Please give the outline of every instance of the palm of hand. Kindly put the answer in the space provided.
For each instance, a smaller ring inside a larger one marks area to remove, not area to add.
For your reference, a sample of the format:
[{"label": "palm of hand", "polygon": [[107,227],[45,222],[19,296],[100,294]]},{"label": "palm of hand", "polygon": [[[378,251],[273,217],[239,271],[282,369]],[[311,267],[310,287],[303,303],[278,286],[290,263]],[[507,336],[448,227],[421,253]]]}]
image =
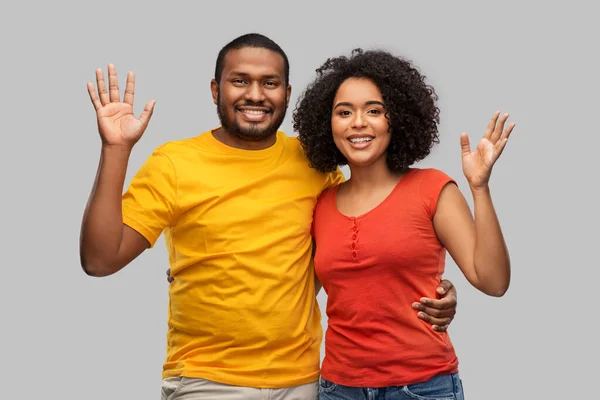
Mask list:
[{"label": "palm of hand", "polygon": [[480,188],[486,186],[489,180],[493,166],[502,153],[515,124],[512,122],[504,132],[503,129],[509,114],[504,114],[498,122],[499,112],[496,112],[492,118],[483,136],[479,142],[475,151],[471,152],[468,134],[461,135],[462,161],[463,172],[471,188]]},{"label": "palm of hand", "polygon": [[471,185],[472,186],[482,186],[488,182],[492,168],[499,155],[491,141],[483,137],[478,144],[476,150],[463,157],[463,171],[466,178]]},{"label": "palm of hand", "polygon": [[110,144],[129,143],[134,144],[141,136],[144,129],[143,123],[133,114],[133,107],[126,103],[110,103],[98,110],[98,124],[105,140]]},{"label": "palm of hand", "polygon": [[111,64],[108,68],[109,76],[109,84],[107,88],[102,70],[98,69],[96,73],[98,91],[97,93],[92,83],[88,82],[87,86],[91,101],[96,111],[100,136],[104,144],[117,146],[132,147],[140,138],[144,132],[152,115],[155,101],[151,101],[146,104],[139,118],[133,114],[135,79],[133,72],[128,72],[125,94],[121,102],[115,67]]}]

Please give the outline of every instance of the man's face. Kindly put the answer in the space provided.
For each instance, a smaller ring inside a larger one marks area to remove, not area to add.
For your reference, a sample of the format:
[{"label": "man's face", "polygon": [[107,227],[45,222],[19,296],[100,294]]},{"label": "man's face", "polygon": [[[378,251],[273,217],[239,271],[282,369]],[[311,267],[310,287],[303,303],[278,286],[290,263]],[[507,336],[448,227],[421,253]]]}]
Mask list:
[{"label": "man's face", "polygon": [[268,49],[248,47],[229,51],[224,58],[224,66],[220,82],[210,82],[214,101],[217,106],[218,115],[222,126],[227,132],[243,140],[250,141],[261,141],[275,134],[279,128],[284,119],[291,92],[291,87],[285,83],[285,75],[284,60],[281,55]]}]

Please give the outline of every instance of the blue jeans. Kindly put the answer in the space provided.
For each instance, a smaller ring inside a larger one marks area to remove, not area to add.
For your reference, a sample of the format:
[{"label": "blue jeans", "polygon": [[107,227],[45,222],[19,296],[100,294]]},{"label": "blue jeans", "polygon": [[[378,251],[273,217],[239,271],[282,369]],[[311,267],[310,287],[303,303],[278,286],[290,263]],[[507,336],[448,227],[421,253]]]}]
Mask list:
[{"label": "blue jeans", "polygon": [[381,388],[373,388],[351,387],[336,384],[321,377],[319,384],[319,400],[464,400],[462,384],[458,373],[436,376],[427,381],[403,386],[393,386]]}]

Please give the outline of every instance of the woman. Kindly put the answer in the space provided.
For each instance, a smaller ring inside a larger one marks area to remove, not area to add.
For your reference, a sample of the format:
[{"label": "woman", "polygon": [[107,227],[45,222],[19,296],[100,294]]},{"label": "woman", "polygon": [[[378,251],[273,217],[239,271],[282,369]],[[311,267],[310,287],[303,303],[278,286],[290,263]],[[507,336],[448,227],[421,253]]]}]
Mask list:
[{"label": "woman", "polygon": [[489,182],[492,167],[504,149],[514,124],[504,128],[508,115],[495,113],[475,151],[471,151],[468,136],[461,134],[462,165],[474,202],[474,218],[464,197],[452,178],[437,169],[410,168],[414,163],[425,158],[438,140],[439,110],[436,105],[437,96],[421,74],[409,62],[382,51],[363,51],[358,49],[350,56],[330,59],[317,70],[317,78],[304,92],[294,112],[294,126],[312,167],[324,172],[348,164],[351,174],[350,180],[324,192],[319,199],[314,214],[313,233],[316,243],[315,270],[328,296],[327,306],[328,324],[320,387],[320,399],[464,399],[462,385],[458,372],[458,361],[447,332],[436,332],[411,312],[414,298],[432,297],[444,271],[446,251],[450,254],[468,281],[489,296],[502,296],[509,287],[511,263],[490,195]]}]

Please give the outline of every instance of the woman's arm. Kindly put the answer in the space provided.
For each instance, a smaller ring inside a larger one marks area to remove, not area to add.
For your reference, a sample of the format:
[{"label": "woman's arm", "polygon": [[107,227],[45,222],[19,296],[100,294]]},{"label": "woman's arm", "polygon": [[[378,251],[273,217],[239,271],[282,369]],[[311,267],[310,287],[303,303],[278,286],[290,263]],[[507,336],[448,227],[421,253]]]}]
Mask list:
[{"label": "woman's arm", "polygon": [[502,153],[515,124],[511,123],[504,132],[504,126],[508,118],[508,113],[500,117],[499,110],[493,116],[475,151],[471,151],[469,137],[465,132],[460,137],[462,155],[462,168],[469,185],[474,200],[474,218],[464,197],[455,184],[447,184],[441,191],[433,221],[435,231],[440,241],[446,248],[469,282],[479,290],[491,296],[503,296],[510,285],[510,261],[507,248],[490,194],[489,184],[492,168]]},{"label": "woman's arm", "polygon": [[475,215],[474,219],[464,196],[455,184],[447,184],[441,192],[433,222],[437,236],[470,283],[479,290],[488,295],[500,297],[507,291],[510,281],[510,263],[509,254],[493,204],[489,190],[473,191]]}]

